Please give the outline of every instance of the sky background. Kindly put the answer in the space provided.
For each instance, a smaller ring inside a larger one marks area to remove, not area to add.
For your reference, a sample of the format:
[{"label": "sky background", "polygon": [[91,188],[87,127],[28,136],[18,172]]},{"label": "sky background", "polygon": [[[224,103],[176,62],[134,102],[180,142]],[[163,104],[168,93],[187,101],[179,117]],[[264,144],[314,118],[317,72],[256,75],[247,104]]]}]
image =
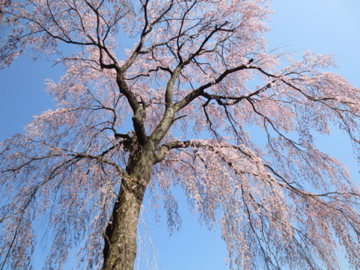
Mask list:
[{"label": "sky background", "polygon": [[[317,53],[335,53],[338,65],[337,69],[333,70],[348,79],[351,83],[360,88],[360,52],[360,0],[273,0],[272,9],[276,12],[270,18],[269,24],[273,30],[268,36],[270,48],[282,45],[286,51],[295,51],[300,55],[309,49]],[[141,226],[140,237],[142,241],[141,248],[148,250],[140,257],[138,269],[189,270],[218,270],[227,269],[225,264],[226,250],[221,238],[220,231],[210,232],[205,227],[198,224],[196,215],[189,214],[186,202],[181,202],[179,206],[183,221],[181,230],[170,237],[166,227],[166,220],[162,219],[163,223],[157,224],[152,221],[153,213],[146,203],[143,215],[146,222],[146,227]],[[52,98],[46,95],[44,83],[46,78],[51,78],[56,81],[61,75],[61,67],[52,67],[52,63],[43,61],[33,62],[29,56],[21,56],[10,68],[0,71],[0,141],[18,132],[22,134],[24,126],[32,120],[32,116],[40,114],[47,109],[54,108]],[[337,131],[333,136],[319,137],[317,141],[319,148],[337,157],[350,167],[355,181],[360,184],[359,178],[358,167],[354,159],[349,141]],[[145,264],[149,258],[151,263],[151,269]],[[347,270],[345,262],[342,269]]]}]

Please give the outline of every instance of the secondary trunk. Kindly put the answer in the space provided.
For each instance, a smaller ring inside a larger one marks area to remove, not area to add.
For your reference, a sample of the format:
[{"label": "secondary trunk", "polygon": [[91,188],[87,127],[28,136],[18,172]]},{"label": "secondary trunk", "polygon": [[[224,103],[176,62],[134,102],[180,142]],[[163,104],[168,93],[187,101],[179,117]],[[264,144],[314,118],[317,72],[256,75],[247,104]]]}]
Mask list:
[{"label": "secondary trunk", "polygon": [[153,163],[153,151],[139,150],[136,155],[130,158],[127,169],[128,174],[122,181],[120,192],[117,201],[114,206],[111,219],[106,229],[104,237],[105,242],[104,253],[104,262],[102,270],[133,270],[137,247],[136,242],[138,219],[146,188],[149,182]]}]

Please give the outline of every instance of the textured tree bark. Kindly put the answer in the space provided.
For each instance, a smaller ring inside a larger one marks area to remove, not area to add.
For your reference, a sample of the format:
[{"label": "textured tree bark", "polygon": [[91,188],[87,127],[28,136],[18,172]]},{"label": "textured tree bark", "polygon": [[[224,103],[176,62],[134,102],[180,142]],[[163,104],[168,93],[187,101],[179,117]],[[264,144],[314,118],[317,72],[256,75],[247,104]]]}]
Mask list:
[{"label": "textured tree bark", "polygon": [[111,221],[108,225],[105,232],[104,263],[103,270],[132,270],[136,256],[136,238],[138,218],[143,197],[145,190],[136,194],[130,190],[122,186],[118,200],[115,204],[112,215]]},{"label": "textured tree bark", "polygon": [[154,158],[153,151],[143,150],[139,151],[129,159],[127,170],[128,175],[123,179],[117,202],[115,203],[112,214],[111,220],[106,229],[104,236],[105,245],[104,250],[104,262],[102,270],[133,270],[135,260],[137,247],[136,240],[138,219],[146,188],[149,182]]}]

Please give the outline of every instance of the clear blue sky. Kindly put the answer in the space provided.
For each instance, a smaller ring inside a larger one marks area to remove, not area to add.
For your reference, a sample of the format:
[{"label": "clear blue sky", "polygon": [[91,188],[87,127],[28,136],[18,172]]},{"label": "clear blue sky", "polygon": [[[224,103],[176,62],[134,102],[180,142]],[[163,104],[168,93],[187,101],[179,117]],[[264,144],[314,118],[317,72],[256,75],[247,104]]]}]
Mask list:
[{"label": "clear blue sky", "polygon": [[[277,12],[272,15],[270,24],[273,30],[268,36],[270,43],[270,47],[282,44],[288,46],[287,51],[297,51],[301,54],[308,49],[318,53],[336,53],[339,66],[335,71],[341,74],[356,86],[360,88],[360,52],[360,0],[273,0],[272,9]],[[186,270],[218,270],[227,269],[224,263],[226,251],[219,232],[208,232],[205,227],[198,225],[196,216],[188,213],[186,203],[182,202],[179,210],[184,213],[182,229],[170,237],[165,225],[166,222],[158,225],[151,221],[153,214],[152,211],[146,219],[153,245],[156,250],[154,254],[148,254],[142,258],[141,269]],[[33,63],[30,57],[21,57],[11,67],[0,72],[0,141],[17,132],[22,132],[24,126],[31,121],[33,115],[37,115],[50,108],[54,108],[54,104],[44,92],[44,79],[51,78],[55,80],[61,76],[61,67],[51,67],[51,63],[40,61]],[[337,134],[328,138],[320,137],[318,142],[321,149],[333,154],[350,166],[357,183],[360,183],[357,164],[353,161],[350,145],[345,138]],[[147,256],[151,260],[154,267],[149,268],[145,265]],[[145,242],[149,242],[149,238],[142,231],[141,236]],[[145,209],[151,210],[146,204]],[[343,270],[348,269],[344,264]],[[155,267],[156,260],[158,268]]]}]

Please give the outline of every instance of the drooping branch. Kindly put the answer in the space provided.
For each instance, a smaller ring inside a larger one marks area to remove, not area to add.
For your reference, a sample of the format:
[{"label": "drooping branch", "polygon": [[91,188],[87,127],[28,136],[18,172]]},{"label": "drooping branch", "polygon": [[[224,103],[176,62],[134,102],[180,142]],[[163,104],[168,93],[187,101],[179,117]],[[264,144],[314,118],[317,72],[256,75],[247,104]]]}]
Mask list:
[{"label": "drooping branch", "polygon": [[[242,146],[238,145],[233,145],[221,143],[216,143],[212,140],[208,142],[201,140],[190,140],[188,141],[174,141],[165,143],[158,149],[156,163],[161,162],[166,156],[168,152],[174,149],[183,149],[187,148],[200,149],[211,152],[218,156],[232,169],[239,175],[247,174],[250,172],[243,171],[237,168],[239,165],[234,163],[234,161],[228,158],[222,151],[229,149],[237,151],[242,155],[253,161],[255,163],[259,163],[258,156],[254,156],[254,154],[246,151]],[[274,177],[267,176],[263,179],[270,182],[274,182],[275,179],[279,180],[278,185],[295,193],[302,196],[319,197],[324,197],[335,196],[335,197],[339,195],[344,196],[350,195],[351,196],[360,197],[360,194],[356,193],[352,191],[346,192],[330,191],[323,193],[315,193],[300,189],[296,187],[279,172],[277,172],[275,168],[265,162],[261,162],[262,166],[268,170]],[[250,173],[250,174],[256,177],[263,177],[258,174]]]}]

